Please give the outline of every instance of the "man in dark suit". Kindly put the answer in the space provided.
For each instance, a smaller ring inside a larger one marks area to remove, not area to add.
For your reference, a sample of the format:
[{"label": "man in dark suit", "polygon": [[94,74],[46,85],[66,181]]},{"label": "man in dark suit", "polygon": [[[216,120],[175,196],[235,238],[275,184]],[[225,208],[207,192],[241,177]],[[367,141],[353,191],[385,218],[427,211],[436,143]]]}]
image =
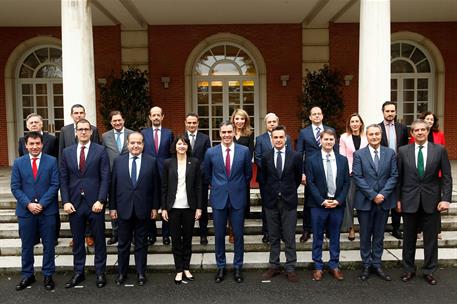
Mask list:
[{"label": "man in dark suit", "polygon": [[271,131],[271,136],[274,148],[265,153],[262,160],[262,172],[264,184],[263,196],[262,198],[266,216],[270,241],[270,248],[269,269],[262,275],[264,279],[268,280],[280,273],[280,262],[281,238],[283,238],[285,243],[285,248],[286,262],[284,267],[286,271],[288,280],[295,283],[299,280],[295,270],[296,262],[296,247],[295,234],[297,219],[297,207],[298,203],[297,188],[300,186],[302,174],[302,155],[287,149],[286,144],[286,132],[284,126],[279,125]]},{"label": "man in dark suit", "polygon": [[[160,107],[151,107],[149,117],[152,127],[143,129],[141,132],[144,138],[144,153],[152,156],[156,158],[160,178],[163,173],[163,166],[164,160],[171,157],[170,147],[174,139],[173,132],[169,129],[162,127],[162,122],[164,118],[164,115]],[[148,234],[148,244],[151,245],[155,243],[157,235],[156,221],[151,219]],[[170,236],[168,224],[166,221],[162,221],[162,229],[163,245],[170,245]]]},{"label": "man in dark suit", "polygon": [[[42,152],[57,158],[58,154],[58,142],[57,138],[53,135],[43,131],[43,121],[42,116],[36,113],[32,113],[27,116],[26,120],[26,124],[28,131],[38,132],[38,133],[42,134],[43,140],[43,145]],[[18,148],[19,156],[22,156],[28,153],[26,146],[25,140],[25,136],[19,138],[19,144]]]},{"label": "man in dark suit", "polygon": [[[320,134],[325,130],[329,129],[333,130],[332,128],[327,126],[322,123],[324,117],[321,108],[317,106],[311,108],[309,118],[312,124],[301,130],[297,142],[297,151],[303,155],[304,164],[303,165],[303,171],[305,170],[306,164],[306,160],[321,151]],[[302,182],[305,186],[305,202],[303,210],[303,233],[300,238],[300,242],[305,242],[309,239],[312,230],[311,219],[311,210],[307,202],[310,196],[309,190],[306,186],[306,176],[304,173],[302,177]],[[333,150],[338,154],[338,147],[336,142]]]},{"label": "man in dark suit", "polygon": [[[191,144],[191,156],[197,158],[203,167],[203,162],[206,151],[211,147],[211,144],[209,136],[203,133],[198,131],[199,122],[199,118],[198,114],[194,113],[187,113],[185,120],[185,129],[186,127],[185,137],[188,138]],[[200,245],[208,245],[207,235],[208,215],[207,208],[208,210],[208,185],[203,178],[202,183],[202,197],[201,206],[202,212],[201,216],[199,220],[200,236]]]},{"label": "man in dark suit", "polygon": [[307,186],[309,190],[310,196],[307,203],[311,210],[311,214],[313,234],[312,256],[315,266],[313,273],[313,280],[320,281],[323,275],[323,268],[322,251],[324,232],[326,228],[330,239],[329,247],[330,255],[330,259],[328,265],[330,273],[339,281],[343,280],[343,275],[339,268],[340,240],[340,229],[344,215],[344,207],[349,187],[349,172],[347,158],[333,151],[336,140],[336,133],[332,130],[323,130],[320,135],[322,149],[320,153],[315,153],[311,157],[307,158],[305,171],[307,179]]},{"label": "man in dark suit", "polygon": [[[382,105],[382,109],[384,120],[379,124],[382,130],[382,134],[381,145],[390,148],[398,154],[399,147],[403,146],[408,144],[408,133],[407,126],[403,124],[399,123],[395,121],[396,117],[396,103],[390,101],[387,101]],[[402,239],[403,235],[400,230],[401,214],[394,208],[391,209],[392,231],[392,235],[398,239]]]},{"label": "man in dark suit", "polygon": [[[264,207],[263,200],[264,202],[264,189],[265,191],[264,182],[262,176],[262,161],[264,154],[270,151],[273,147],[271,136],[272,130],[278,126],[279,122],[278,116],[274,113],[268,113],[264,119],[267,131],[264,133],[256,137],[255,144],[255,161],[257,168],[257,172],[256,181],[258,182],[262,201],[262,235],[263,233],[262,242],[267,244],[269,241],[269,236]],[[290,137],[291,136],[287,135],[286,142],[286,150],[291,152],[292,148]]]},{"label": "man in dark suit", "polygon": [[58,214],[58,200],[57,195],[59,187],[59,177],[57,161],[54,157],[42,153],[42,136],[39,132],[31,131],[25,137],[27,154],[15,160],[12,170],[11,177],[11,190],[17,201],[16,210],[16,215],[18,218],[19,230],[22,246],[21,254],[22,270],[22,279],[16,286],[16,290],[21,290],[35,282],[34,269],[34,247],[37,233],[41,238],[43,245],[43,257],[42,272],[44,276],[44,286],[46,290],[53,290],[55,285],[52,276],[55,271],[55,247],[54,247],[56,228],[56,214]]},{"label": "man in dark suit", "polygon": [[[53,135],[47,132],[43,132],[43,121],[42,116],[36,113],[32,113],[27,116],[26,121],[27,130],[40,133],[42,136],[42,152],[57,158],[58,154],[58,139]],[[28,151],[26,147],[25,136],[19,138],[19,143],[18,148],[19,156],[22,156],[28,153]],[[56,232],[55,234],[56,238],[55,243],[57,244],[60,231],[61,222],[60,221],[60,215],[58,211],[56,214]],[[36,243],[40,242],[38,234],[37,236]]]},{"label": "man in dark suit", "polygon": [[[108,155],[110,163],[110,169],[112,169],[114,161],[119,155],[123,154],[128,153],[127,142],[127,138],[133,131],[124,127],[124,120],[121,111],[111,111],[109,114],[110,123],[113,128],[112,130],[105,132],[102,136],[103,144],[106,148]],[[110,245],[117,243],[118,239],[117,231],[118,227],[116,218],[111,220],[112,228],[112,234],[111,238],[107,242],[107,244]]]},{"label": "man in dark suit", "polygon": [[387,281],[391,281],[391,277],[382,270],[382,264],[381,260],[383,251],[384,231],[390,209],[396,206],[396,195],[394,195],[398,179],[397,161],[395,152],[393,150],[380,145],[382,132],[380,125],[374,124],[367,127],[366,134],[369,145],[355,152],[352,173],[352,177],[357,188],[354,199],[354,206],[358,214],[360,238],[360,251],[363,268],[360,279],[365,282],[369,277],[371,269],[381,278]]},{"label": "man in dark suit", "polygon": [[106,203],[109,190],[110,176],[109,160],[105,147],[90,141],[92,130],[90,123],[85,119],[80,119],[76,125],[78,144],[65,148],[60,159],[61,196],[65,213],[69,214],[70,227],[73,239],[74,273],[73,277],[66,283],[65,287],[70,288],[76,286],[85,279],[84,272],[86,253],[84,242],[85,222],[89,222],[95,241],[95,254],[94,263],[96,271],[96,284],[98,288],[104,287],[106,283],[106,254],[104,204]]},{"label": "man in dark suit", "polygon": [[215,252],[218,271],[215,277],[215,282],[219,283],[224,280],[226,271],[225,241],[227,218],[230,217],[235,240],[234,247],[234,258],[233,262],[234,272],[234,280],[238,283],[243,282],[242,270],[244,250],[244,211],[246,204],[246,194],[252,174],[251,156],[248,148],[244,146],[234,143],[233,139],[235,134],[234,127],[230,122],[221,122],[220,129],[221,144],[211,148],[207,152],[204,159],[204,175],[211,187],[210,197],[213,213],[213,220],[215,228]]},{"label": "man in dark suit", "polygon": [[[85,118],[86,114],[84,106],[80,104],[74,104],[71,108],[71,116],[74,122],[73,124],[70,124],[63,127],[61,129],[59,137],[59,158],[61,157],[62,153],[65,148],[78,143],[78,139],[77,137],[78,133],[76,130],[76,125],[78,121]],[[93,143],[101,144],[101,143],[97,128],[95,126],[91,126],[92,130],[90,140]],[[87,245],[91,247],[94,245],[94,240],[91,232],[89,227],[87,227],[85,232],[86,240]],[[71,248],[73,245],[73,239],[70,244]]]},{"label": "man in dark suit", "polygon": [[[61,129],[59,137],[59,157],[61,156],[63,149],[67,147],[78,143],[76,127],[76,123],[81,119],[85,119],[86,114],[84,106],[80,104],[76,104],[71,107],[71,116],[73,120],[73,124],[66,125],[63,127]],[[90,141],[94,143],[101,144],[100,137],[96,126],[91,126],[92,132],[91,136]]]},{"label": "man in dark suit", "polygon": [[404,226],[404,238],[402,256],[404,273],[401,277],[402,281],[408,282],[415,276],[416,268],[415,264],[416,244],[418,228],[422,228],[424,247],[424,261],[422,269],[424,278],[430,285],[435,285],[437,281],[433,274],[438,269],[438,245],[439,213],[449,209],[452,193],[452,183],[451,168],[446,149],[441,145],[434,144],[427,141],[430,126],[422,120],[415,120],[411,126],[411,134],[415,139],[415,143],[406,146],[400,147],[398,156],[399,178],[399,200],[397,206],[403,214]]},{"label": "man in dark suit", "polygon": [[132,235],[134,235],[135,254],[135,262],[138,283],[141,287],[146,283],[147,253],[147,231],[148,219],[155,218],[160,204],[160,191],[158,181],[159,176],[157,170],[156,162],[155,158],[147,154],[143,154],[144,143],[142,134],[138,132],[133,132],[128,137],[128,154],[124,154],[118,157],[114,162],[111,184],[110,197],[110,215],[113,220],[117,218],[119,222],[118,235],[119,239],[118,250],[118,275],[116,279],[116,284],[121,285],[126,281],[129,264],[130,250],[132,239]]}]

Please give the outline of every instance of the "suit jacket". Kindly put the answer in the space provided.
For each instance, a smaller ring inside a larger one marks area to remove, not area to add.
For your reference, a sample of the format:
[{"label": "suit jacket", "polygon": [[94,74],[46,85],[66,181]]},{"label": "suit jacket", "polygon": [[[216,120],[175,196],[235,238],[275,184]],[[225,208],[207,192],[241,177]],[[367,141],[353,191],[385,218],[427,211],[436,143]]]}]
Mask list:
[{"label": "suit jacket", "polygon": [[[396,139],[397,145],[396,143],[397,152],[398,154],[399,147],[403,146],[408,144],[408,135],[409,137],[407,126],[403,124],[396,122],[395,123]],[[388,143],[385,125],[383,120],[379,125],[381,127],[382,131],[381,145],[383,146],[388,147]]]},{"label": "suit jacket", "polygon": [[[57,158],[58,156],[58,140],[54,135],[50,134],[47,132],[43,132],[43,145],[42,152]],[[24,156],[22,155],[28,154],[28,152],[25,146],[25,137],[20,137],[19,139],[19,143],[18,148],[19,156]]]},{"label": "suit jacket", "polygon": [[399,181],[399,199],[401,203],[402,212],[409,213],[413,213],[417,212],[421,202],[425,213],[432,213],[436,210],[437,204],[441,201],[451,202],[452,190],[452,185],[451,168],[446,149],[441,145],[431,143],[427,143],[427,156],[424,175],[423,177],[419,177],[416,166],[415,145],[411,144],[406,146],[400,147],[398,157]]},{"label": "suit jacket", "polygon": [[[339,145],[339,153],[342,155],[347,157],[349,166],[349,171],[352,172],[353,160],[353,155],[356,150],[354,144],[352,137],[352,134],[344,133],[340,136]],[[359,149],[361,149],[367,146],[368,144],[367,138],[364,134],[360,136],[361,141]]]},{"label": "suit jacket", "polygon": [[375,165],[368,146],[359,150],[354,153],[354,159],[352,177],[356,185],[356,190],[354,200],[354,208],[364,211],[369,211],[374,205],[373,200],[377,194],[382,194],[385,198],[381,205],[382,209],[387,210],[394,208],[396,205],[396,193],[395,191],[398,180],[397,160],[395,151],[380,145],[380,158],[378,171],[375,170]]},{"label": "suit jacket", "polygon": [[106,148],[108,155],[110,163],[110,168],[114,167],[113,166],[114,161],[119,155],[123,154],[128,153],[127,142],[127,138],[129,134],[133,133],[133,131],[129,129],[125,128],[124,127],[124,132],[123,134],[124,138],[122,151],[120,153],[119,151],[116,142],[115,134],[114,133],[114,129],[111,130],[106,132],[102,135],[103,144]]},{"label": "suit jacket", "polygon": [[252,176],[252,167],[250,154],[248,148],[239,144],[235,144],[233,162],[231,165],[230,176],[227,176],[222,152],[221,144],[207,150],[204,161],[204,175],[207,183],[211,185],[210,200],[213,208],[218,209],[224,209],[229,198],[233,208],[240,209],[245,207],[248,188],[249,183]]},{"label": "suit jacket", "polygon": [[[187,159],[186,166],[186,189],[187,199],[190,209],[202,209],[202,184],[201,169],[199,159],[191,157]],[[161,199],[161,208],[170,211],[173,207],[176,198],[178,178],[178,170],[176,157],[171,157],[173,158],[166,159],[164,163],[164,170],[162,178],[161,190],[162,194]]]},{"label": "suit jacket", "polygon": [[153,128],[146,128],[140,131],[144,137],[144,149],[143,153],[148,154],[156,158],[160,177],[163,173],[163,168],[164,160],[171,157],[171,153],[170,151],[171,145],[174,139],[174,136],[171,130],[166,128],[161,127],[161,134],[159,148],[158,152],[155,151],[154,146],[154,141]]},{"label": "suit jacket", "polygon": [[129,153],[120,156],[114,160],[113,168],[111,177],[110,198],[110,210],[117,210],[119,218],[126,220],[130,219],[134,212],[137,219],[144,219],[149,218],[152,209],[159,209],[160,205],[160,193],[157,164],[156,159],[148,154],[142,154],[141,165],[135,187],[131,181],[129,169]]},{"label": "suit jacket", "polygon": [[86,160],[84,172],[79,171],[77,160],[77,145],[72,145],[64,149],[60,161],[61,198],[63,203],[71,202],[76,209],[79,205],[81,196],[81,191],[83,191],[86,199],[91,207],[97,200],[102,203],[106,203],[110,181],[110,171],[108,155],[104,146],[92,142],[86,155]]},{"label": "suit jacket", "polygon": [[[296,151],[302,154],[304,158],[308,158],[317,152],[321,151],[321,147],[317,144],[313,130],[312,125],[310,125],[305,128],[301,129],[298,137]],[[335,143],[334,150],[338,154],[339,150],[337,143]],[[323,125],[324,130],[330,129],[333,130],[333,128]]]},{"label": "suit jacket", "polygon": [[[64,148],[68,147],[72,145],[77,144],[77,140],[75,137],[75,131],[74,124],[69,124],[63,127],[62,127],[60,132],[59,139],[59,159],[61,156]],[[90,140],[93,143],[101,144],[101,142],[100,137],[98,133],[98,129],[94,126],[91,125],[92,133]]]},{"label": "suit jacket", "polygon": [[[325,208],[320,204],[327,199],[328,188],[327,187],[325,171],[323,165],[322,157],[321,153],[314,153],[309,159],[307,157],[305,173],[307,177],[307,186],[310,196],[307,200],[308,207],[318,207]],[[340,206],[344,206],[350,183],[348,164],[347,158],[342,155],[335,153],[337,169],[335,200],[339,201]]]},{"label": "suit jacket", "polygon": [[300,186],[302,174],[302,157],[300,153],[292,151],[286,149],[284,167],[281,176],[279,176],[274,163],[274,156],[275,150],[273,148],[266,152],[262,160],[262,173],[264,185],[264,192],[262,198],[263,206],[267,208],[274,208],[280,198],[283,200],[288,209],[296,209],[298,204],[297,188]]},{"label": "suit jacket", "polygon": [[[211,144],[209,136],[204,133],[198,131],[195,140],[194,148],[192,149],[191,156],[198,159],[201,165],[203,162],[206,151],[211,147]],[[189,133],[185,131],[184,136],[190,140],[188,134]]]},{"label": "suit jacket", "polygon": [[58,214],[58,199],[57,195],[59,188],[59,175],[57,161],[55,157],[42,153],[38,168],[37,176],[34,180],[30,158],[28,154],[16,159],[14,162],[11,175],[11,190],[17,201],[16,208],[16,215],[19,217],[30,217],[34,215],[27,209],[27,205],[35,199],[43,206],[42,214],[47,215]]},{"label": "suit jacket", "polygon": [[[257,168],[257,172],[256,181],[261,184],[263,183],[262,173],[261,172],[263,155],[269,151],[273,148],[270,136],[268,132],[266,132],[256,137],[255,146],[255,158],[254,158]],[[286,142],[286,152],[288,151],[292,151],[292,147],[291,140],[289,135],[287,135]]]}]

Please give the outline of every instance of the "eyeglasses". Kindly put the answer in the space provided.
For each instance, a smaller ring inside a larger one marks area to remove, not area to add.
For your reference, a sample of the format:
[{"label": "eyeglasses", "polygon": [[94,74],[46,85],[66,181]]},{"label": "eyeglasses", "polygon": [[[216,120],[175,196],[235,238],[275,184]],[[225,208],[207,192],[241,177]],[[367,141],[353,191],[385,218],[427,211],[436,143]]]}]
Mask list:
[{"label": "eyeglasses", "polygon": [[88,132],[92,129],[88,128],[78,128],[77,131],[82,133],[83,132]]}]

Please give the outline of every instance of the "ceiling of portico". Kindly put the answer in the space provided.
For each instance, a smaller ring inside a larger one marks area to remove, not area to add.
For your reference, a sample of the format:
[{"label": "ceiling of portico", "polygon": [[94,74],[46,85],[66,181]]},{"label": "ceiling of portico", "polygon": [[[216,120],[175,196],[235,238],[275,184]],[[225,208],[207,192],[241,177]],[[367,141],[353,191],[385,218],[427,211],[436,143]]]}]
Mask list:
[{"label": "ceiling of portico", "polygon": [[[325,27],[330,21],[338,23],[359,22],[360,0],[89,0],[92,11],[94,25],[109,25],[120,24],[125,28],[136,28],[147,25],[192,24],[251,24],[274,23],[303,23],[308,27]],[[0,0],[0,26],[60,26],[60,1],[80,1],[78,0]],[[457,0],[391,0],[391,22],[436,22],[457,21]]]}]

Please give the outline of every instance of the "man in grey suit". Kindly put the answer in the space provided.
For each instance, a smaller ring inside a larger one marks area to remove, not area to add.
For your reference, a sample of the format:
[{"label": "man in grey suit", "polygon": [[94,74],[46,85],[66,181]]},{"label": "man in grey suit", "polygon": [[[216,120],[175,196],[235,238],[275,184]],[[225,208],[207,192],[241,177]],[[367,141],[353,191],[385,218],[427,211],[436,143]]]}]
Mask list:
[{"label": "man in grey suit", "polygon": [[[130,135],[133,131],[124,127],[125,122],[122,113],[119,111],[111,111],[109,114],[110,123],[113,128],[112,130],[105,132],[102,136],[103,144],[106,148],[108,155],[110,163],[110,170],[112,170],[114,160],[119,156],[124,153],[128,153],[127,140],[129,133]],[[118,242],[118,224],[117,219],[111,219],[112,227],[112,236],[107,242],[108,245],[112,245]]]},{"label": "man in grey suit", "polygon": [[[86,114],[84,106],[80,104],[74,104],[71,108],[71,116],[74,122],[73,124],[66,125],[63,127],[61,129],[59,137],[59,160],[62,156],[63,150],[65,148],[78,143],[77,133],[76,132],[76,125],[81,119],[85,119]],[[97,128],[91,124],[92,134],[89,141],[97,144],[101,144],[101,143]],[[85,232],[86,236],[86,244],[91,247],[94,245],[94,240],[91,234],[90,228],[88,227]],[[73,239],[70,243],[70,247],[74,246],[73,245]]]},{"label": "man in grey suit", "polygon": [[362,273],[359,277],[362,281],[366,281],[369,277],[371,270],[381,278],[387,281],[391,281],[391,277],[382,270],[381,265],[381,261],[383,250],[384,232],[389,212],[396,204],[395,191],[398,179],[397,161],[395,151],[381,145],[382,130],[380,126],[375,123],[367,127],[366,134],[369,145],[366,147],[355,152],[352,171],[352,177],[357,188],[354,199],[354,206],[357,210],[360,227],[360,251],[363,267]]},{"label": "man in grey suit", "polygon": [[398,157],[399,179],[399,200],[396,207],[403,213],[404,235],[402,256],[404,271],[401,280],[408,283],[416,274],[415,258],[417,234],[418,228],[422,228],[424,248],[424,261],[422,269],[424,280],[431,285],[436,285],[437,281],[433,275],[438,267],[438,233],[440,217],[439,213],[449,209],[452,193],[452,183],[451,168],[446,149],[442,146],[428,142],[429,125],[424,120],[415,120],[411,126],[411,133],[416,143],[400,147]]}]

